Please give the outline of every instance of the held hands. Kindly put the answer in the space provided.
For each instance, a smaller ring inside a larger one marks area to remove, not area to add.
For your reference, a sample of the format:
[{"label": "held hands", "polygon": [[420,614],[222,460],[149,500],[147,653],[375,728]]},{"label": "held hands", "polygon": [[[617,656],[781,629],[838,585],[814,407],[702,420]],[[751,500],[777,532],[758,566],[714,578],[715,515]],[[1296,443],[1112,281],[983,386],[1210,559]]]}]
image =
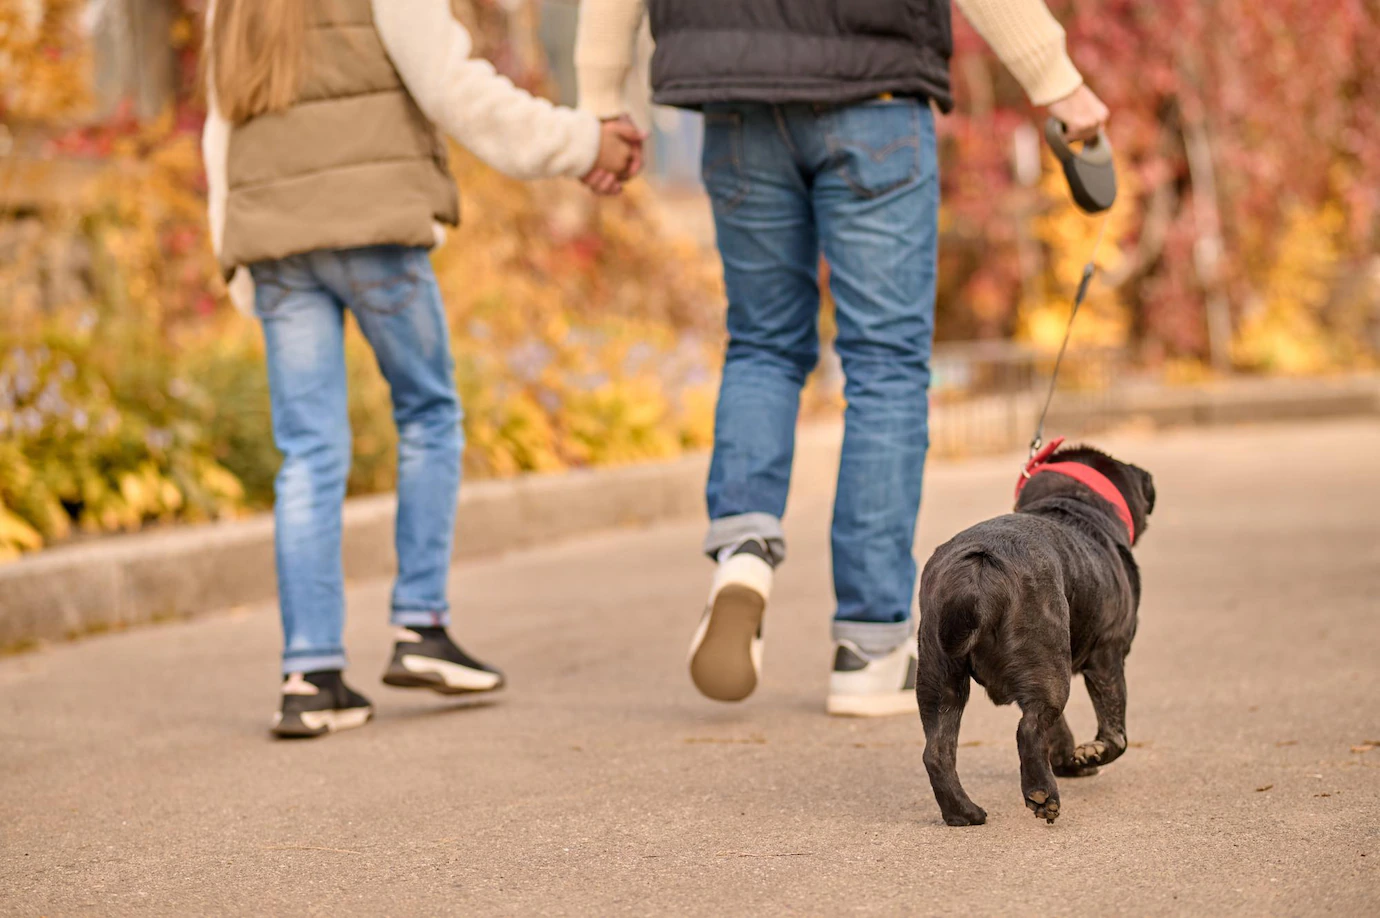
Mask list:
[{"label": "held hands", "polygon": [[623,183],[633,178],[641,171],[643,163],[643,146],[646,136],[633,123],[627,115],[602,121],[599,153],[594,166],[581,180],[587,186],[598,195],[615,195],[621,192]]},{"label": "held hands", "polygon": [[1070,142],[1092,140],[1105,125],[1109,116],[1109,112],[1105,104],[1086,85],[1082,85],[1068,96],[1053,103],[1048,106],[1049,114],[1060,121],[1064,126],[1064,134]]}]

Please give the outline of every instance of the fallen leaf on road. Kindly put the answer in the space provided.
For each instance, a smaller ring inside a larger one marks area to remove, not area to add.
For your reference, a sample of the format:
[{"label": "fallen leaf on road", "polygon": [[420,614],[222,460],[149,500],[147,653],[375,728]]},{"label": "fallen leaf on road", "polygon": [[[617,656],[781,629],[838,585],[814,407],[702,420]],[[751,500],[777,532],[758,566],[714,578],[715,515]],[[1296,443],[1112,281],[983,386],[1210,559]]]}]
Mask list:
[{"label": "fallen leaf on road", "polygon": [[1134,742],[1128,742],[1128,748],[1147,748],[1152,745],[1150,741],[1138,741]]},{"label": "fallen leaf on road", "polygon": [[1323,798],[1327,798],[1333,795],[1330,793],[1321,793],[1313,795],[1314,797]]},{"label": "fallen leaf on road", "polygon": [[1293,746],[1298,744],[1298,740],[1282,740],[1275,743],[1275,747],[1282,747]]},{"label": "fallen leaf on road", "polygon": [[1365,753],[1375,748],[1380,747],[1380,743],[1370,741],[1366,741],[1361,744],[1352,746],[1351,748],[1351,752],[1356,753]]},{"label": "fallen leaf on road", "polygon": [[959,748],[967,748],[976,747],[981,745],[981,740],[973,740],[971,741],[967,741],[959,744]]},{"label": "fallen leaf on road", "polygon": [[1270,784],[1255,788],[1256,792],[1264,792],[1268,791],[1272,789],[1274,785],[1273,784]]}]

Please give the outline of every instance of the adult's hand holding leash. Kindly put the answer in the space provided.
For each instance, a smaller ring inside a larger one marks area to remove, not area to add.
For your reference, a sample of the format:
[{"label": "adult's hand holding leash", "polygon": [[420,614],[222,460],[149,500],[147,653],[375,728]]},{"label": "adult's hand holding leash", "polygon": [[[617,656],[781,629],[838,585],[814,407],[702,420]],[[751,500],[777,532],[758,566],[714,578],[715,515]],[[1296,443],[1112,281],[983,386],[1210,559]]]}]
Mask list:
[{"label": "adult's hand holding leash", "polygon": [[1093,140],[1105,127],[1109,117],[1109,111],[1106,106],[1087,85],[1083,84],[1071,94],[1049,105],[1048,110],[1050,116],[1058,120],[1063,127],[1064,137],[1070,142]]},{"label": "adult's hand holding leash", "polygon": [[[1105,132],[1108,109],[1087,86],[1081,86],[1074,93],[1048,107],[1050,115],[1045,127],[1046,138],[1062,167],[1074,201],[1085,213],[1096,214],[1109,210],[1116,198],[1117,185],[1111,147]],[[1075,149],[1075,144],[1081,144],[1081,149]]]}]

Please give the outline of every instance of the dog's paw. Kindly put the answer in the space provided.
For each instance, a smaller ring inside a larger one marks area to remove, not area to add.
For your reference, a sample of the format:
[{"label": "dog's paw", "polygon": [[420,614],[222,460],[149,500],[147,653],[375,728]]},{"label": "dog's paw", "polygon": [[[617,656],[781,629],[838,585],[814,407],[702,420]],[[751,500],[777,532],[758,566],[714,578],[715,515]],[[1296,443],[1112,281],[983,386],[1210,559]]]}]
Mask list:
[{"label": "dog's paw", "polygon": [[1039,818],[1045,819],[1051,825],[1058,816],[1060,811],[1060,800],[1057,792],[1051,794],[1043,790],[1033,790],[1025,794],[1025,805]]},{"label": "dog's paw", "polygon": [[985,810],[975,804],[970,805],[942,814],[946,825],[953,826],[960,826],[981,825],[985,824],[987,815]]},{"label": "dog's paw", "polygon": [[1052,770],[1056,776],[1062,778],[1072,778],[1092,776],[1098,774],[1100,768],[1095,765],[1085,765],[1071,760],[1063,762],[1052,762]]},{"label": "dog's paw", "polygon": [[1100,740],[1097,740],[1077,746],[1074,751],[1073,764],[1085,768],[1090,767],[1094,769],[1102,764],[1108,750],[1107,744]]}]

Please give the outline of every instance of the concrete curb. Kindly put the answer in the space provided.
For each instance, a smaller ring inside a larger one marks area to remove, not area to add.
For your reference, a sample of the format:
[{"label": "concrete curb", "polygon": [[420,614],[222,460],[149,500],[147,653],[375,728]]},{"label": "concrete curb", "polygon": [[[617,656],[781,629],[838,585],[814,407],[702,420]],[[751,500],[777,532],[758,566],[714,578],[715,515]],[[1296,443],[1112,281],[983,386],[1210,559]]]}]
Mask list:
[{"label": "concrete curb", "polygon": [[[1194,387],[1170,388],[1129,383],[1094,392],[1061,391],[1053,403],[1046,424],[1047,436],[1086,437],[1129,424],[1147,424],[1154,427],[1208,426],[1380,415],[1380,376],[1350,376],[1333,379],[1285,380],[1237,380]],[[1019,449],[1027,444],[1036,423],[1044,393],[990,396],[951,404],[939,402],[931,407],[931,456],[949,458]]]},{"label": "concrete curb", "polygon": [[[260,516],[245,520],[136,534],[51,550],[0,568],[0,648],[79,636],[86,633],[197,614],[271,599],[276,594],[272,516]],[[457,526],[456,558],[501,552],[598,529],[641,524],[697,512],[706,459],[698,456],[670,463],[467,484],[463,489]],[[396,568],[392,546],[395,504],[392,494],[347,500],[344,515],[344,565],[350,579],[385,577]]]},{"label": "concrete curb", "polygon": [[[0,568],[0,651],[22,649],[37,642],[66,639],[151,622],[188,617],[272,599],[276,594],[272,518],[265,515],[239,521],[171,528],[55,548]],[[462,487],[455,552],[456,559],[495,554],[612,528],[644,525],[701,514],[708,456],[699,454],[668,462],[469,483]],[[395,500],[392,494],[351,499],[345,503],[343,544],[344,564],[349,579],[388,577],[395,569],[393,538]],[[818,474],[835,461],[840,433],[834,424],[801,431],[799,461],[805,474]]]},{"label": "concrete curb", "polygon": [[[1125,390],[1118,406],[1118,416],[1127,419],[1147,419],[1160,426],[1209,426],[1227,424],[1290,421],[1380,414],[1380,378],[1368,375],[1333,379],[1301,380],[1285,383],[1274,380],[1238,380],[1219,385],[1177,389],[1155,387]],[[1052,411],[1051,419],[1059,416]]]},{"label": "concrete curb", "polygon": [[[271,599],[275,594],[272,519],[265,516],[240,521],[156,531],[56,548],[0,568],[0,651],[154,621],[191,616]],[[463,488],[457,527],[456,558],[494,554],[616,527],[645,525],[702,514],[707,455],[696,455],[669,462],[468,484]],[[1123,390],[1113,402],[1060,408],[1050,415],[1049,432],[1085,435],[1126,420],[1147,419],[1160,426],[1204,425],[1380,414],[1380,381],[1370,376],[1296,382],[1249,381],[1215,388]],[[346,574],[354,580],[386,576],[394,570],[392,495],[351,499],[345,509],[344,554]],[[1023,444],[1034,418],[1034,406],[1022,404],[961,425],[970,452],[1007,450]],[[797,474],[813,478],[833,475],[842,428],[836,423],[803,427],[797,442]],[[932,426],[947,426],[960,406],[936,406]]]}]

